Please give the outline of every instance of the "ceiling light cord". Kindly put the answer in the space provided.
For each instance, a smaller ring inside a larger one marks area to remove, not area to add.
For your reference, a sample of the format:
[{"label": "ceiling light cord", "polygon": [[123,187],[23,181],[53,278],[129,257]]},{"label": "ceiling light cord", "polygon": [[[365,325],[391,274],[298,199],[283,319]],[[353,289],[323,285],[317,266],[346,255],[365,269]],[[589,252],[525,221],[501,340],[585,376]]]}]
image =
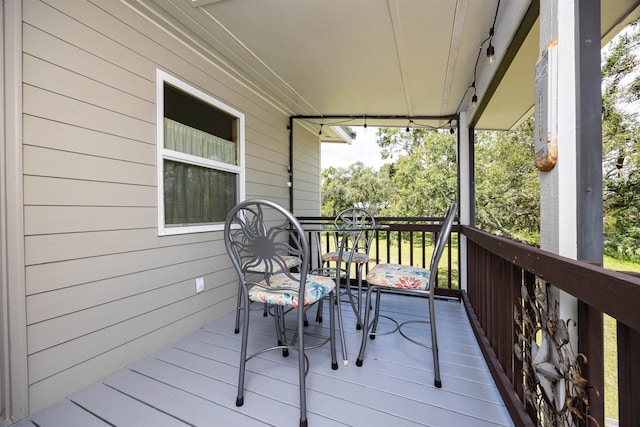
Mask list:
[{"label": "ceiling light cord", "polygon": [[495,50],[493,45],[492,44],[492,40],[494,36],[496,22],[500,4],[500,0],[498,0],[494,17],[492,25],[489,32],[489,44],[487,48],[487,55],[489,63],[492,64],[495,62]]},{"label": "ceiling light cord", "polygon": [[472,107],[477,107],[478,99],[476,85],[477,71],[479,60],[484,49],[484,45],[488,42],[489,44],[486,51],[486,53],[490,64],[495,61],[495,49],[492,44],[492,40],[494,36],[496,22],[500,4],[500,0],[498,0],[492,25],[489,30],[489,35],[481,42],[475,64],[473,75],[473,80],[470,86],[468,86],[455,113],[459,113],[463,103],[469,91],[473,90],[473,94],[471,100]]}]

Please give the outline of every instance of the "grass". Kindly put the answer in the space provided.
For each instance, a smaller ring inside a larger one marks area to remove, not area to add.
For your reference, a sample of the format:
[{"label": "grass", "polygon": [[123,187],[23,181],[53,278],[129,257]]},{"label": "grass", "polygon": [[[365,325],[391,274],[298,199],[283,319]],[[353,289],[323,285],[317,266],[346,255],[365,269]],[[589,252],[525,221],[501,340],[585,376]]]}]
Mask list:
[{"label": "grass", "polygon": [[[618,385],[617,344],[616,323],[615,319],[605,314],[604,317],[604,356],[605,418],[618,419]],[[629,271],[640,272],[640,264],[626,261],[617,260],[606,255],[604,258],[604,267],[610,270],[621,271]]]}]

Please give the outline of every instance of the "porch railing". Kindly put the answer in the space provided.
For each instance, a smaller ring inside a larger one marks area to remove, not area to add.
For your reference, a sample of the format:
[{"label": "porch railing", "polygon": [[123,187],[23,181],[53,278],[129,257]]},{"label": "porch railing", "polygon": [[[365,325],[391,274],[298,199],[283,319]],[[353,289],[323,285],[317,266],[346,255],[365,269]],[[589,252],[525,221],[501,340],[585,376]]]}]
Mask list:
[{"label": "porch railing", "polygon": [[536,413],[526,404],[521,361],[515,356],[514,348],[519,332],[514,317],[516,307],[522,306],[521,291],[523,286],[530,295],[536,281],[550,284],[576,298],[578,302],[580,348],[578,352],[584,353],[588,360],[581,375],[589,380],[588,395],[591,415],[604,427],[604,365],[602,349],[602,312],[617,320],[618,394],[619,426],[640,426],[640,364],[637,359],[640,352],[640,279],[631,275],[607,270],[589,263],[570,259],[465,226],[460,231],[467,239],[467,257],[468,263],[467,290],[463,294],[472,323],[502,395],[510,408],[515,424],[521,426],[537,425]]},{"label": "porch railing", "polygon": [[[376,224],[388,226],[384,231],[376,231],[369,254],[370,261],[365,267],[365,278],[367,271],[378,263],[399,263],[428,268],[430,262],[434,244],[443,219],[442,217],[375,217]],[[452,231],[452,236],[449,240],[445,251],[440,262],[436,284],[439,294],[445,296],[460,297],[459,286],[458,254],[458,228],[455,224]],[[301,216],[297,218],[303,223],[333,222],[334,217],[306,216]],[[333,238],[331,233],[323,233],[321,251],[328,251],[333,250]],[[366,238],[370,232],[366,231]]]},{"label": "porch railing", "polygon": [[[454,226],[454,230],[438,270],[439,279],[437,293],[461,298],[465,304],[468,314],[495,380],[517,426],[533,426],[538,424],[537,414],[526,402],[522,364],[513,349],[519,332],[514,320],[515,308],[522,305],[522,287],[532,294],[536,282],[548,283],[578,299],[581,348],[577,349],[588,357],[588,363],[582,366],[582,375],[589,380],[588,394],[591,415],[604,427],[604,364],[602,348],[602,312],[612,317],[617,321],[618,392],[619,426],[640,425],[640,367],[636,357],[640,352],[640,277],[625,273],[610,271],[590,263],[572,260],[467,226]],[[375,220],[390,227],[386,230],[377,233],[369,255],[371,259],[368,268],[380,262],[401,263],[428,267],[431,252],[442,218],[380,217]],[[458,261],[460,236],[466,236],[466,290],[460,290]],[[333,221],[326,217],[298,217],[302,221]],[[330,249],[332,244],[329,236],[323,236],[324,251]],[[584,325],[592,325],[591,329],[586,329]]]}]

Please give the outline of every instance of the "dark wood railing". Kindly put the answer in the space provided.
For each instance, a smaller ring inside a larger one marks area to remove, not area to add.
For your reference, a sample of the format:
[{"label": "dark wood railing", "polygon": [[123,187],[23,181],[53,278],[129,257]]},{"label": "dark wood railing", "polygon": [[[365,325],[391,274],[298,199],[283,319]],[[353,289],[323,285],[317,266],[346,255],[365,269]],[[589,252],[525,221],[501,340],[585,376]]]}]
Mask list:
[{"label": "dark wood railing", "polygon": [[[524,405],[522,366],[513,349],[517,335],[513,312],[520,302],[521,289],[523,285],[531,292],[535,280],[541,280],[575,297],[579,301],[580,324],[590,324],[602,327],[602,312],[618,320],[618,386],[619,426],[640,426],[640,364],[637,360],[640,349],[640,279],[631,275],[607,270],[587,262],[576,261],[465,226],[460,231],[467,239],[467,259],[468,263],[467,288],[463,294],[470,317],[488,362],[503,396],[509,405],[515,424],[521,426],[532,426],[536,424],[536,415]],[[595,379],[595,388],[589,388],[590,414],[604,427],[604,391],[602,383],[603,371],[603,356],[596,351],[596,355],[586,353],[589,362],[585,365],[589,370],[585,377]],[[579,331],[581,343],[588,340],[589,332]]]}]

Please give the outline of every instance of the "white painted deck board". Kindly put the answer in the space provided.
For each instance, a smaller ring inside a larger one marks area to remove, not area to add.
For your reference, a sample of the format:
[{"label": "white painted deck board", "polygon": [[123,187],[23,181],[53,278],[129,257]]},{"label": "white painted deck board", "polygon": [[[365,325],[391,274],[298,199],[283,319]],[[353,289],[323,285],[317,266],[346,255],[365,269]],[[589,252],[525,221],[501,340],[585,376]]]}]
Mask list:
[{"label": "white painted deck board", "polygon": [[[99,426],[298,426],[297,358],[294,351],[287,359],[279,351],[266,352],[248,362],[247,368],[244,407],[235,407],[239,358],[240,336],[233,333],[234,313],[230,314],[150,356],[40,412],[14,427]],[[310,426],[513,426],[472,332],[463,307],[459,302],[436,301],[441,370],[443,387],[439,390],[433,386],[432,350],[412,344],[397,333],[377,337],[368,342],[363,367],[355,366],[362,333],[355,328],[355,318],[348,304],[343,304],[349,364],[343,367],[338,343],[339,370],[331,370],[329,344],[306,352],[310,362],[307,384],[308,417]],[[387,314],[400,321],[413,320],[427,308],[424,300],[386,295],[383,306]],[[272,318],[264,318],[260,310],[252,310],[250,334],[250,350],[275,344]],[[326,303],[322,324],[315,324],[315,312],[309,313],[310,331],[328,333],[329,319]],[[428,342],[428,327],[423,324],[411,324],[402,329],[413,337],[425,336],[424,342]],[[388,329],[389,323],[381,323],[379,330]]]}]

